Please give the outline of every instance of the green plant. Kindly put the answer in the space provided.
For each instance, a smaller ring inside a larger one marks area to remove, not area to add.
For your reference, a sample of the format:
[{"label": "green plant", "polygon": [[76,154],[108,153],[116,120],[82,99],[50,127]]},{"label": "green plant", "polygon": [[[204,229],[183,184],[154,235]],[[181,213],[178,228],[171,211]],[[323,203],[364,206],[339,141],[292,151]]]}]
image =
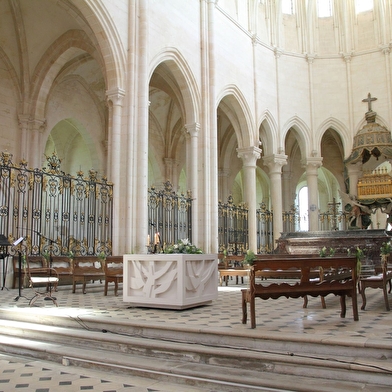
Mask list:
[{"label": "green plant", "polygon": [[324,246],[319,252],[320,257],[325,257],[329,256],[332,257],[335,255],[336,251],[337,250],[331,247],[328,249]]},{"label": "green plant", "polygon": [[390,242],[384,242],[380,248],[380,251],[381,255],[388,255],[392,253],[392,246]]},{"label": "green plant", "polygon": [[104,261],[106,260],[106,256],[105,252],[101,251],[97,256],[99,260]]},{"label": "green plant", "polygon": [[322,257],[326,257],[327,255],[327,248],[324,246],[319,252],[319,256]]},{"label": "green plant", "polygon": [[175,253],[190,254],[202,254],[203,252],[201,249],[190,243],[189,239],[180,239],[177,244],[165,246],[164,253],[171,254]]},{"label": "green plant", "polygon": [[248,249],[245,254],[244,259],[244,263],[249,265],[253,265],[253,263],[255,259],[255,253],[253,251]]}]

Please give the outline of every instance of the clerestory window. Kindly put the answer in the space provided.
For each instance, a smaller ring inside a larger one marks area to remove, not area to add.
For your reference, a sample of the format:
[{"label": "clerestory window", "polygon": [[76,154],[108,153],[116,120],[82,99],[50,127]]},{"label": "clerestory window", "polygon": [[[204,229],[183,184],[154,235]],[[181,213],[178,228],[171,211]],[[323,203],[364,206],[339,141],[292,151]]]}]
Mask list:
[{"label": "clerestory window", "polygon": [[295,13],[295,9],[294,0],[282,0],[282,13],[285,14],[290,15],[294,15]]},{"label": "clerestory window", "polygon": [[355,0],[355,8],[356,14],[373,10],[374,7],[373,0]]},{"label": "clerestory window", "polygon": [[318,17],[321,18],[331,17],[332,15],[332,0],[317,0],[317,9]]}]

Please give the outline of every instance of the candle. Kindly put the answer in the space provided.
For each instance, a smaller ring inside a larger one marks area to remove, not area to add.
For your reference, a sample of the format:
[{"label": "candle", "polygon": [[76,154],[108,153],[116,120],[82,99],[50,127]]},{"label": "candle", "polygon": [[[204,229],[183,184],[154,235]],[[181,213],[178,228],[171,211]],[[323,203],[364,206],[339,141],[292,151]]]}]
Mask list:
[{"label": "candle", "polygon": [[148,233],[147,238],[147,246],[150,246],[150,236]]},{"label": "candle", "polygon": [[155,233],[154,238],[154,245],[158,244],[158,233]]}]

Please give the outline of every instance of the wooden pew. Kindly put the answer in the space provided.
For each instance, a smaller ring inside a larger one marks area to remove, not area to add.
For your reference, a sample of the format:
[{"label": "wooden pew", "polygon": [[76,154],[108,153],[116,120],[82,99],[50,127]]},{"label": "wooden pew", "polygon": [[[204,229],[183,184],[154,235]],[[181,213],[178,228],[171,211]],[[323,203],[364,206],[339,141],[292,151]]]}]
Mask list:
[{"label": "wooden pew", "polygon": [[[356,283],[357,285],[357,260],[355,256],[350,257],[346,256],[322,257],[303,257],[287,258],[284,254],[283,258],[275,257],[263,260],[256,260],[253,265],[250,272],[250,288],[242,290],[242,299],[243,323],[247,323],[247,302],[250,306],[251,328],[256,328],[255,301],[256,297],[263,299],[276,299],[282,296],[289,298],[294,298],[305,297],[309,295],[315,297],[319,296],[324,297],[330,294],[339,295],[341,306],[341,317],[344,318],[346,313],[346,306],[345,299],[346,295],[352,297],[353,315],[355,322],[359,319],[358,312]],[[263,274],[263,271],[274,271],[280,273],[279,271],[291,271],[296,270],[300,271],[300,278],[288,283],[284,278],[281,282],[274,282],[270,283],[263,281],[260,284],[256,283],[256,274]],[[324,271],[345,271],[346,273],[331,275],[331,278],[324,277]],[[319,269],[323,275],[319,279],[311,277],[311,271]],[[350,270],[351,278],[347,277],[347,270]]]},{"label": "wooden pew", "polygon": [[73,260],[66,256],[52,256],[51,260],[50,261],[50,267],[56,270],[57,273],[59,278],[59,284],[62,283],[64,284],[64,281],[71,281],[73,277]]},{"label": "wooden pew", "polygon": [[103,266],[103,262],[96,256],[79,256],[73,258],[73,293],[75,293],[77,283],[83,283],[82,291],[84,295],[86,292],[86,282],[91,281],[99,280],[101,281],[105,279],[105,275]]},{"label": "wooden pew", "polygon": [[107,256],[105,263],[105,282],[104,295],[107,296],[108,286],[109,283],[112,282],[114,283],[114,290],[115,296],[118,296],[118,284],[123,282],[123,256]]}]

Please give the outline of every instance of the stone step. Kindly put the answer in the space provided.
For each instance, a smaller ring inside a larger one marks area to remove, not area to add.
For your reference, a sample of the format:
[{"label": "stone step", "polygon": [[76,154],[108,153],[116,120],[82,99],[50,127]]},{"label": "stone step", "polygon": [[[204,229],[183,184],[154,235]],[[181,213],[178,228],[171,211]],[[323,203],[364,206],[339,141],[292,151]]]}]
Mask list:
[{"label": "stone step", "polygon": [[[390,387],[392,368],[379,352],[379,359],[352,355],[338,356],[329,356],[288,352],[244,348],[238,345],[225,346],[217,342],[211,345],[193,342],[181,342],[176,339],[163,339],[140,336],[135,334],[111,332],[103,328],[101,323],[89,323],[87,329],[84,322],[78,324],[77,328],[55,326],[54,320],[60,322],[57,317],[47,324],[29,322],[3,320],[0,330],[2,351],[60,362],[65,364],[106,369],[118,372],[127,372],[136,375],[170,380],[172,382],[192,382],[196,385],[214,385],[218,383],[220,387],[237,388],[281,388],[291,390],[295,381],[297,391],[312,391],[316,382],[318,391],[340,390],[336,387],[337,381],[344,391],[357,390],[382,390]],[[336,388],[331,390],[331,384]],[[306,385],[313,385],[311,389]]]},{"label": "stone step", "polygon": [[242,333],[228,329],[219,329],[194,327],[190,325],[183,326],[174,324],[153,324],[140,321],[129,322],[117,321],[111,317],[106,319],[102,317],[98,318],[87,314],[74,316],[59,309],[53,309],[49,315],[46,311],[40,313],[40,308],[34,308],[32,312],[21,311],[14,308],[2,310],[0,319],[5,320],[66,328],[77,331],[77,330],[109,333],[113,335],[148,338],[153,340],[195,344],[218,348],[228,348],[259,352],[271,352],[286,356],[292,356],[334,358],[348,358],[347,363],[353,358],[362,358],[378,360],[392,360],[392,341],[376,338],[351,341],[326,335],[322,338],[302,335],[295,336],[282,334],[264,334],[261,329],[249,329]]}]

